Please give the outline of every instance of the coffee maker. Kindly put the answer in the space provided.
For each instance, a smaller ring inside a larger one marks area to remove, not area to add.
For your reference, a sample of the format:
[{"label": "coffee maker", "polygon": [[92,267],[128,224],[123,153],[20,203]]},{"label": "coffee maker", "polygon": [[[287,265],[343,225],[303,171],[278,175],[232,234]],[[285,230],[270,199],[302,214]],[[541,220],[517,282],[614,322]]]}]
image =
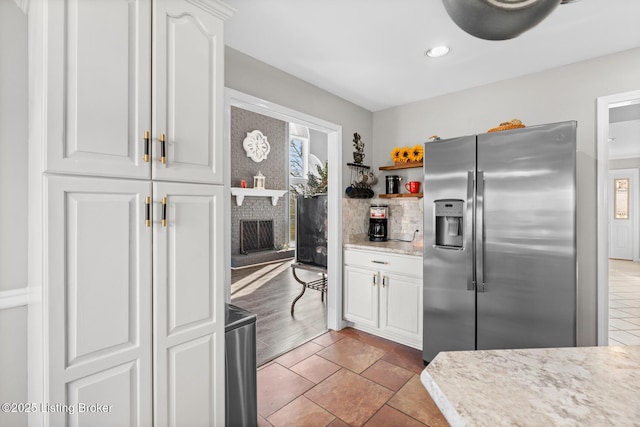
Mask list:
[{"label": "coffee maker", "polygon": [[369,239],[370,241],[383,242],[388,240],[388,216],[389,212],[388,205],[379,205],[375,204],[370,206],[370,213],[368,233]]}]

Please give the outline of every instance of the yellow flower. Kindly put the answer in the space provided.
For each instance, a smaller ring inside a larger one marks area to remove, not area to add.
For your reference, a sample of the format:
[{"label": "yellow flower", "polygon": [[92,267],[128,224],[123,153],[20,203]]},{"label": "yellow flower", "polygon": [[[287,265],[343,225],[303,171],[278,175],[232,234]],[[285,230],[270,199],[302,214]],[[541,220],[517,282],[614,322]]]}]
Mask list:
[{"label": "yellow flower", "polygon": [[423,160],[423,146],[420,144],[418,144],[413,147],[410,150],[409,156],[409,160],[413,162],[419,162]]},{"label": "yellow flower", "polygon": [[401,162],[402,157],[401,156],[402,149],[398,147],[395,147],[391,153],[392,160],[395,162]]},{"label": "yellow flower", "polygon": [[403,147],[401,151],[401,162],[407,162],[410,160],[410,156],[411,150],[407,147]]}]

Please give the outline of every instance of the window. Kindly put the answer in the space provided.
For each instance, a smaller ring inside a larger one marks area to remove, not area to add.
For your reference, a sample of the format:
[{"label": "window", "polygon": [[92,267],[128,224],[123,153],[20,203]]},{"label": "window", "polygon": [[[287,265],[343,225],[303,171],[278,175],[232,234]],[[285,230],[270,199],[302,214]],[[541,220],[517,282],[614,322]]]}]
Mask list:
[{"label": "window", "polygon": [[296,225],[296,193],[293,189],[298,185],[305,185],[307,181],[309,154],[309,131],[307,127],[299,125],[293,123],[289,123],[289,185],[290,189],[289,206],[289,233],[290,247],[295,247]]},{"label": "window", "polygon": [[296,137],[290,138],[289,153],[289,169],[291,178],[305,178],[306,176],[305,170],[306,164],[304,152],[309,150],[305,150],[306,141],[303,140]]},{"label": "window", "polygon": [[621,178],[619,179],[614,179],[614,219],[619,220],[629,220],[629,186],[630,178]]}]

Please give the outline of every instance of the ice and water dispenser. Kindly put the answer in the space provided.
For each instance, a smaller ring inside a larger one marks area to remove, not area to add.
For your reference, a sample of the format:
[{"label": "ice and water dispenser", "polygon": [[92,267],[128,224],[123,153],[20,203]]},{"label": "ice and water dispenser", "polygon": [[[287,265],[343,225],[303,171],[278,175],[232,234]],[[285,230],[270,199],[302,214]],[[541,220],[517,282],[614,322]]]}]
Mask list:
[{"label": "ice and water dispenser", "polygon": [[451,249],[463,249],[463,200],[458,200],[446,199],[444,200],[435,200],[435,247]]}]

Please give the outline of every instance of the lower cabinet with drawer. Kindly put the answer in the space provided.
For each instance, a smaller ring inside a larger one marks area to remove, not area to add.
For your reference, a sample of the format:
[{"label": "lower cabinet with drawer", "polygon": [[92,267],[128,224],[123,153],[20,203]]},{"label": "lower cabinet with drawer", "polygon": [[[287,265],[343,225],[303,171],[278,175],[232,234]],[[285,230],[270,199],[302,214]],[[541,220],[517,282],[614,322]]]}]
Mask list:
[{"label": "lower cabinet with drawer", "polygon": [[353,249],[344,249],[344,260],[343,285],[344,292],[343,305],[343,316],[353,327],[418,349],[422,349],[422,284],[422,257]]}]

